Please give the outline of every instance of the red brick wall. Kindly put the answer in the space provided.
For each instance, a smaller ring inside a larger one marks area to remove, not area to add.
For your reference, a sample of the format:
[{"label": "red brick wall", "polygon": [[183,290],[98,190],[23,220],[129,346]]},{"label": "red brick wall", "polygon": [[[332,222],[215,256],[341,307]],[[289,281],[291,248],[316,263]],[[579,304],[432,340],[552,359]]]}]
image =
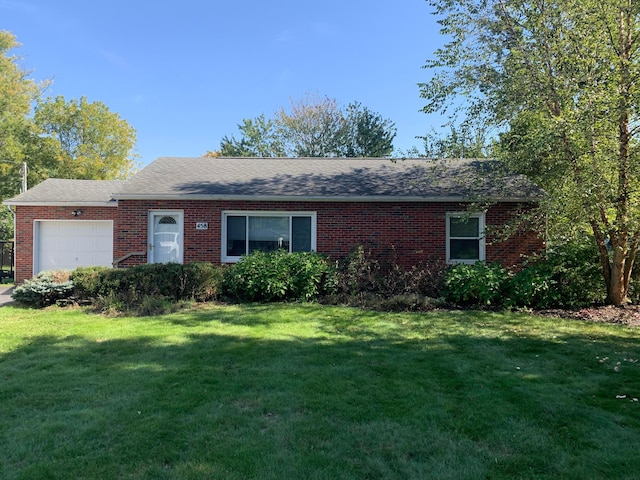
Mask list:
[{"label": "red brick wall", "polygon": [[[33,244],[34,220],[114,220],[114,232],[117,231],[117,207],[87,207],[81,206],[77,207],[67,206],[16,206],[15,247],[15,280],[17,284],[33,276]],[[70,213],[74,210],[81,210],[83,214],[79,217],[75,217]]]},{"label": "red brick wall", "polygon": [[[466,212],[466,205],[454,203],[421,203],[299,202],[147,201],[121,200],[118,209],[118,230],[115,234],[114,257],[119,258],[132,252],[147,252],[148,210],[182,210],[184,214],[184,261],[202,261],[219,263],[221,259],[221,219],[223,210],[272,211],[300,211],[317,213],[317,251],[337,260],[346,256],[355,245],[362,244],[376,254],[388,254],[393,248],[398,254],[398,261],[406,265],[411,265],[436,257],[444,259],[446,254],[446,212]],[[543,246],[542,239],[532,231],[518,233],[506,241],[494,243],[491,237],[487,238],[486,257],[487,262],[498,261],[508,266],[521,263],[521,254],[540,250]],[[486,227],[501,224],[524,207],[516,204],[499,204],[491,207],[486,216]],[[125,266],[147,262],[146,255],[131,257],[120,265]],[[195,222],[208,222],[208,230],[195,230]]]},{"label": "red brick wall", "polygon": [[[75,208],[83,211],[81,220],[114,220],[114,260],[135,252],[145,252],[141,255],[131,256],[119,265],[124,266],[146,263],[148,216],[149,210],[182,210],[184,214],[184,260],[219,263],[221,258],[221,219],[223,210],[317,212],[317,251],[335,259],[344,258],[355,245],[363,245],[377,255],[386,255],[395,249],[399,263],[409,266],[435,257],[444,259],[446,252],[446,212],[464,212],[467,206],[454,203],[404,203],[322,202],[247,202],[197,201],[155,201],[121,200],[118,207],[16,207],[16,282],[20,283],[33,275],[33,219],[77,219],[70,214]],[[542,239],[533,232],[525,230],[505,241],[495,242],[490,236],[487,240],[486,257],[487,262],[498,261],[508,266],[520,263],[522,254],[540,250],[543,246]],[[501,224],[524,207],[516,204],[499,204],[491,207],[486,214],[486,227]],[[208,222],[208,230],[195,230],[195,222]]]}]

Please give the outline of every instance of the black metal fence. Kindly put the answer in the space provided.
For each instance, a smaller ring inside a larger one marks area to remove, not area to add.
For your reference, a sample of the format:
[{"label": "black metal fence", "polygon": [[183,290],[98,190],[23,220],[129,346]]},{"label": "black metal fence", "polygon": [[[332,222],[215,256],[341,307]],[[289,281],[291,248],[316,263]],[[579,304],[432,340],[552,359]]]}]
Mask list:
[{"label": "black metal fence", "polygon": [[0,279],[5,278],[14,278],[14,242],[10,241],[0,241]]}]

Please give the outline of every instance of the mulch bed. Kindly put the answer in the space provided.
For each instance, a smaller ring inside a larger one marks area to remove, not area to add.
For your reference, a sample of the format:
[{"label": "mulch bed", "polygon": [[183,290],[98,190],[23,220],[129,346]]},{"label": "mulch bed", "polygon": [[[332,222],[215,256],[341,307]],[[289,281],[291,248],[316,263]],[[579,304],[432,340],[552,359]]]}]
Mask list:
[{"label": "mulch bed", "polygon": [[636,327],[640,327],[640,305],[626,305],[621,307],[611,306],[597,306],[575,310],[570,310],[552,309],[535,312],[535,314],[547,316],[583,320],[588,321],[618,324]]}]

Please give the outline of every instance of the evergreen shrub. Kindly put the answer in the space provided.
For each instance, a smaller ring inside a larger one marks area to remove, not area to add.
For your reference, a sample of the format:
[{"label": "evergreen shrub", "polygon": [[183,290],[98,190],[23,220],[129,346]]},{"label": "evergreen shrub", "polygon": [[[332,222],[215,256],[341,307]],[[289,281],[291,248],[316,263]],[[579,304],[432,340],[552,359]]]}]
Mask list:
[{"label": "evergreen shrub", "polygon": [[23,304],[38,308],[44,307],[72,299],[74,291],[74,285],[70,278],[70,272],[60,270],[42,272],[15,288],[12,294],[12,298],[16,301]]}]

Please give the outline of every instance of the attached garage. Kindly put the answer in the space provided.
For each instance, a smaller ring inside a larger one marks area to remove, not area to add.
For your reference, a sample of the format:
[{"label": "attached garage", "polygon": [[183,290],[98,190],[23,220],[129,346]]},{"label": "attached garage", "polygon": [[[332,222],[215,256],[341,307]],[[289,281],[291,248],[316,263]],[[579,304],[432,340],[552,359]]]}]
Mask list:
[{"label": "attached garage", "polygon": [[15,279],[18,284],[42,271],[59,270],[72,270],[81,266],[112,266],[114,259],[114,242],[118,229],[117,215],[118,203],[112,196],[122,188],[124,180],[86,180],[48,179],[13,199],[3,202],[13,210],[15,221]]},{"label": "attached garage", "polygon": [[34,274],[49,270],[71,270],[83,266],[111,266],[113,259],[113,221],[67,220],[35,220],[34,225]]}]

